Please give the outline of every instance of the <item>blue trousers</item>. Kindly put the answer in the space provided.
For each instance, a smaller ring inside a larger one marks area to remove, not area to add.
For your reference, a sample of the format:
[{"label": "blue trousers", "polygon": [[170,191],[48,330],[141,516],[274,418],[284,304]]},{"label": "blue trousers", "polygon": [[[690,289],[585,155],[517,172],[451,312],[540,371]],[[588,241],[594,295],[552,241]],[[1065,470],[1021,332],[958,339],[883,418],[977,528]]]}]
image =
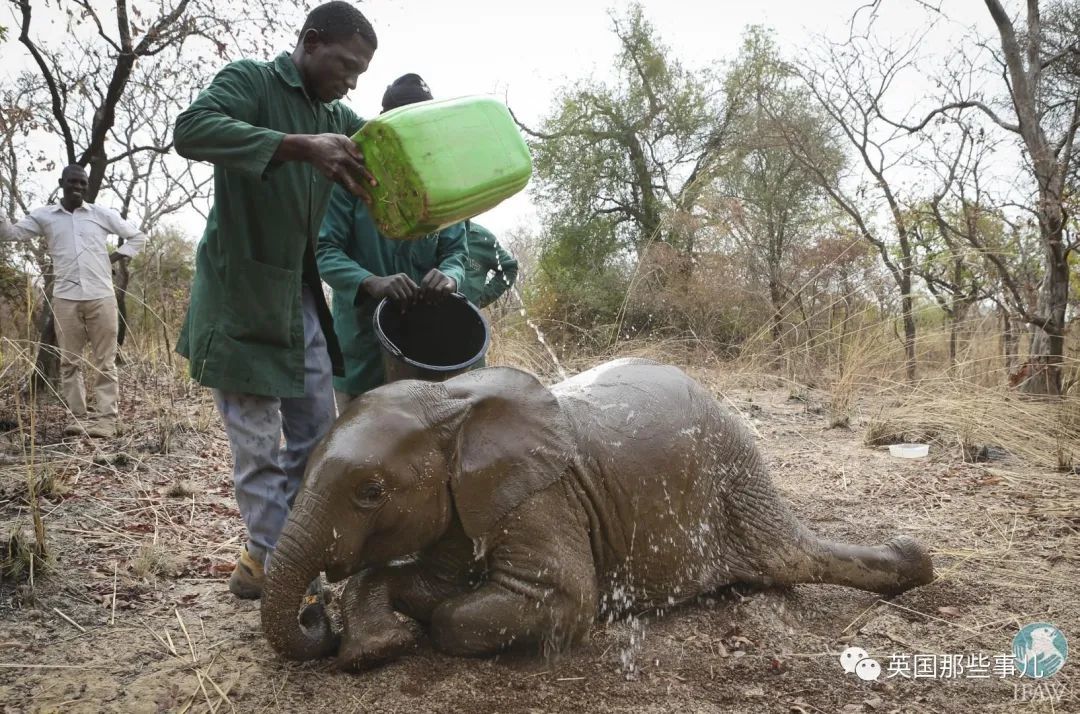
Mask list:
[{"label": "blue trousers", "polygon": [[305,285],[302,298],[305,345],[305,395],[298,398],[277,398],[214,389],[213,394],[229,440],[234,462],[233,476],[236,499],[248,533],[247,550],[255,560],[267,564],[283,527],[302,480],[309,454],[329,430],[335,418],[335,408],[331,362],[316,310],[314,299]]}]

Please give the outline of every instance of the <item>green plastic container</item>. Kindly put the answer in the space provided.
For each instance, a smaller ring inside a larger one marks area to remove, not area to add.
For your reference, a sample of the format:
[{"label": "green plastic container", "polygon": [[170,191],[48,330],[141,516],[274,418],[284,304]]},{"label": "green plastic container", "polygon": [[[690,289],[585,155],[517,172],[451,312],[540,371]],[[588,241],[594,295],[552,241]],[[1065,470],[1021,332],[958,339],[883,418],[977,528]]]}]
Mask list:
[{"label": "green plastic container", "polygon": [[504,104],[490,97],[479,96],[422,102],[398,108],[370,120],[352,137],[364,154],[367,166],[379,184],[372,189],[372,215],[381,232],[388,237],[398,239],[416,238],[482,213],[524,188],[531,176],[532,164],[528,148]]}]

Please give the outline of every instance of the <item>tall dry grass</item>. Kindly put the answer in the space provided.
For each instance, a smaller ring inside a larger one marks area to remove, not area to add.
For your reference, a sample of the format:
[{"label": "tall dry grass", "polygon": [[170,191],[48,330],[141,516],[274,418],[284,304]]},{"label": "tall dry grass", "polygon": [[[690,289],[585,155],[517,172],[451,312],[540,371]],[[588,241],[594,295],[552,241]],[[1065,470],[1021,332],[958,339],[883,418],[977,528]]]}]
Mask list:
[{"label": "tall dry grass", "polygon": [[[64,468],[81,439],[63,436],[63,429],[74,417],[62,402],[56,381],[39,372],[36,358],[38,342],[34,316],[40,307],[34,285],[27,280],[27,289],[17,302],[9,300],[0,309],[16,318],[5,321],[5,334],[0,335],[0,483],[20,506],[17,515],[0,534],[0,579],[29,580],[32,589],[35,576],[52,568],[49,538],[42,512],[43,500],[63,497],[71,488]],[[120,351],[121,387],[121,435],[112,442],[91,444],[96,452],[124,449],[124,435],[133,425],[124,423],[125,402],[139,401],[138,418],[148,418],[149,423],[138,423],[139,431],[152,433],[158,453],[169,453],[174,435],[186,426],[210,428],[205,409],[188,409],[197,386],[186,376],[186,364],[171,352],[179,327],[178,320],[163,320],[161,313],[183,315],[183,305],[162,310],[160,305],[143,303],[141,296],[129,291],[127,301],[139,317],[138,324],[128,322],[127,340]],[[84,381],[90,386],[95,378],[95,369],[87,353],[79,358]],[[153,274],[143,277],[151,283]]]}]

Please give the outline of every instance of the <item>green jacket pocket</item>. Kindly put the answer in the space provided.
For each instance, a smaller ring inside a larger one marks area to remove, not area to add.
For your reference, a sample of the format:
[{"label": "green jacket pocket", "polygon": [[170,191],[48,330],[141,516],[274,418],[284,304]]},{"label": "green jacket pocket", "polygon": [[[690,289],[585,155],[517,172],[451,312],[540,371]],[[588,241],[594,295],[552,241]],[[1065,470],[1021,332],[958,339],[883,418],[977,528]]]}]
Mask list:
[{"label": "green jacket pocket", "polygon": [[236,258],[230,262],[228,280],[229,304],[224,308],[227,318],[226,333],[237,341],[255,342],[288,348],[292,342],[294,315],[299,310],[299,271],[282,268],[247,258]]}]

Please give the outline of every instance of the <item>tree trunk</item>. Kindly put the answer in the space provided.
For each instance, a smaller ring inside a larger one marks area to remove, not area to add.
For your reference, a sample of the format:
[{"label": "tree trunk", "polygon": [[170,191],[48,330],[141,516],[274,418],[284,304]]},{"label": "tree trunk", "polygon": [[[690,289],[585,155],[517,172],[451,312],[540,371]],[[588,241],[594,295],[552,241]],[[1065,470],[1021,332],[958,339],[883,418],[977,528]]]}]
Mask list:
[{"label": "tree trunk", "polygon": [[955,371],[958,366],[958,355],[961,330],[971,304],[970,300],[966,298],[954,298],[951,310],[948,314],[948,318],[950,322],[949,341],[949,365],[950,371]]},{"label": "tree trunk", "polygon": [[[123,346],[126,336],[128,325],[127,317],[126,300],[127,289],[130,278],[126,259],[122,259],[114,264],[112,272],[118,313],[118,325],[117,342],[118,346]],[[118,349],[117,354],[117,361],[121,361],[121,355]],[[122,238],[119,245],[123,244]]]},{"label": "tree trunk", "polygon": [[905,274],[901,282],[902,301],[901,305],[904,330],[904,342],[906,377],[909,382],[914,382],[916,378],[916,328],[913,313],[913,300],[911,294],[911,279],[910,274]]},{"label": "tree trunk", "polygon": [[58,384],[60,355],[58,345],[54,319],[50,299],[43,300],[36,322],[39,332],[38,348],[35,359],[35,369],[33,377],[33,387],[38,394],[59,392],[56,388]]},{"label": "tree trunk", "polygon": [[956,371],[957,363],[957,341],[958,321],[955,314],[948,319],[950,323],[948,348],[949,358],[949,366],[950,372]]},{"label": "tree trunk", "polygon": [[1020,391],[1028,394],[1057,396],[1061,394],[1065,341],[1065,318],[1068,299],[1069,269],[1062,239],[1064,216],[1059,199],[1056,204],[1047,203],[1055,197],[1051,192],[1040,191],[1040,197],[1045,208],[1040,213],[1040,228],[1043,235],[1045,270],[1038,296],[1036,314],[1047,321],[1044,326],[1036,326],[1031,338],[1029,361],[1031,371],[1027,379],[1019,385]]},{"label": "tree trunk", "polygon": [[782,322],[782,295],[780,287],[775,279],[770,278],[769,283],[769,290],[772,309],[772,320],[771,333],[776,353],[776,361],[782,359],[784,352]]},{"label": "tree trunk", "polygon": [[1006,309],[999,307],[999,311],[1002,319],[1002,351],[1006,376],[1012,375],[1016,369],[1018,346],[1018,337],[1015,331],[1013,322],[1011,317]]},{"label": "tree trunk", "polygon": [[35,358],[35,369],[32,379],[32,385],[36,393],[58,394],[60,356],[52,307],[52,294],[55,281],[51,263],[43,254],[37,254],[38,263],[42,273],[44,283],[41,304],[34,322],[39,335],[37,352]]}]

